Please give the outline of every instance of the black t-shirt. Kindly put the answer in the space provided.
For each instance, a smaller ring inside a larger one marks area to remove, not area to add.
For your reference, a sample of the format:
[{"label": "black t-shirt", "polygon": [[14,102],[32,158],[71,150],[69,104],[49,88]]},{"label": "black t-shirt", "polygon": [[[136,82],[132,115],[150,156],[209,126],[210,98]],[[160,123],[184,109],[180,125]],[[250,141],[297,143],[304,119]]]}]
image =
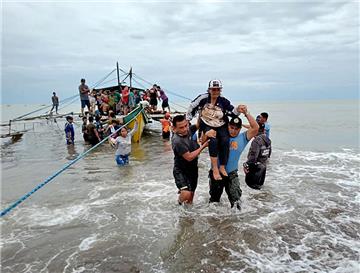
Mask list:
[{"label": "black t-shirt", "polygon": [[194,125],[190,127],[190,131],[188,135],[186,136],[179,136],[179,135],[175,133],[172,138],[172,148],[174,152],[174,168],[177,168],[187,173],[187,172],[192,170],[197,169],[198,158],[197,157],[191,161],[188,161],[183,158],[183,154],[187,152],[191,152],[199,148],[200,147],[196,140],[193,140],[192,137],[193,135],[196,131],[197,130],[195,125]]},{"label": "black t-shirt", "polygon": [[94,130],[96,130],[96,128],[94,124],[93,123],[89,123],[86,127],[89,139],[97,139],[97,138],[95,134]]}]

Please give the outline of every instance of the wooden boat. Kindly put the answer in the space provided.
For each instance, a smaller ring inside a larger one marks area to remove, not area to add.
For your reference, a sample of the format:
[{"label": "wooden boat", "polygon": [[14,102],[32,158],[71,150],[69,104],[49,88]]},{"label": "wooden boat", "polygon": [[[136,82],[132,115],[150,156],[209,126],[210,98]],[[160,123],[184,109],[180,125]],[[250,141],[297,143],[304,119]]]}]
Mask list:
[{"label": "wooden boat", "polygon": [[143,107],[144,106],[140,103],[138,106],[122,119],[124,119],[124,124],[128,123],[127,127],[132,129],[134,126],[136,121],[138,123],[138,127],[132,138],[133,143],[134,142],[139,142],[141,139],[142,134],[146,124],[149,123],[150,118],[147,113]]},{"label": "wooden boat", "polygon": [[[139,142],[140,140],[146,124],[151,122],[151,118],[144,107],[140,102],[130,113],[123,117],[124,124],[128,124],[127,127],[131,129],[135,126],[135,121],[137,121],[138,127],[135,133],[132,138],[132,142]],[[104,91],[110,91],[108,92],[115,91],[121,93],[126,86],[130,88],[134,91],[140,92],[144,92],[146,90],[132,86],[132,69],[130,69],[129,73],[126,75],[125,80],[128,76],[130,79],[130,86],[125,85],[121,83],[119,75],[119,68],[117,63],[117,66],[118,84],[114,86],[104,87],[96,88],[92,89],[98,93]]]},{"label": "wooden boat", "polygon": [[18,141],[23,135],[26,131],[17,131],[19,132],[15,132],[6,134],[1,134],[0,137],[3,138],[7,138],[11,137],[12,141]]}]

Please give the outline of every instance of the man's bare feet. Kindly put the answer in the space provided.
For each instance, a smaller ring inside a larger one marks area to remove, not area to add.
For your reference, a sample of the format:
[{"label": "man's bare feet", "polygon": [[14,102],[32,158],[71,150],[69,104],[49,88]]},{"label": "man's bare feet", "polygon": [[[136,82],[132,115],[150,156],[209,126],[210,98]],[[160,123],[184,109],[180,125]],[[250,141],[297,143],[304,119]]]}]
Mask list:
[{"label": "man's bare feet", "polygon": [[220,166],[219,171],[223,176],[227,177],[228,175],[225,169],[225,166]]}]

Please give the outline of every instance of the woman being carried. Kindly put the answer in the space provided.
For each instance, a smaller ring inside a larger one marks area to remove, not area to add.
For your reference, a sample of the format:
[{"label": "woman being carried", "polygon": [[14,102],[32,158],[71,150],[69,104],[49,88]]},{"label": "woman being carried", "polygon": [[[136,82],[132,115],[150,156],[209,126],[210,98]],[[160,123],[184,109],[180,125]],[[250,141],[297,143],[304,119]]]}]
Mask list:
[{"label": "woman being carried", "polygon": [[[220,80],[210,80],[207,93],[200,95],[194,100],[191,103],[186,115],[187,120],[190,121],[195,116],[196,112],[199,112],[200,123],[199,130],[205,133],[211,129],[216,130],[216,138],[211,138],[209,144],[209,151],[213,173],[215,180],[220,180],[222,179],[221,175],[227,176],[225,168],[226,163],[227,163],[229,147],[229,139],[227,127],[228,120],[227,115],[233,116],[235,115],[239,115],[239,105],[236,109],[230,102],[230,101],[220,95],[222,88],[222,84]],[[220,167],[218,167],[218,159],[219,163]]]}]

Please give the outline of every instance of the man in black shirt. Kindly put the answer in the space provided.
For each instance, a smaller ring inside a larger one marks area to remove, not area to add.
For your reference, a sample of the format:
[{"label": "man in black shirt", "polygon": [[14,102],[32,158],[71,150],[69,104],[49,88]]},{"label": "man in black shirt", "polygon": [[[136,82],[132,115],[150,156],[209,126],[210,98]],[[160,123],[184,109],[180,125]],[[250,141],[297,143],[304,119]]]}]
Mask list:
[{"label": "man in black shirt", "polygon": [[208,140],[200,146],[197,141],[192,139],[193,134],[197,131],[195,124],[189,128],[189,124],[184,115],[178,115],[173,118],[173,129],[174,133],[172,139],[172,148],[174,152],[174,164],[173,173],[176,185],[179,190],[179,204],[186,203],[191,204],[193,200],[195,189],[196,191],[198,176],[198,156],[203,149],[208,146]]}]

